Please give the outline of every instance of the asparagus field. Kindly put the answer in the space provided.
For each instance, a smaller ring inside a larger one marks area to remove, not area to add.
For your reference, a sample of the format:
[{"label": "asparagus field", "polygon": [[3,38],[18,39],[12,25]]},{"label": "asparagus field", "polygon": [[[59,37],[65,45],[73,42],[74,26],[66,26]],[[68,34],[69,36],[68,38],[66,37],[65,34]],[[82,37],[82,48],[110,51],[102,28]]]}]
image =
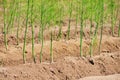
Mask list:
[{"label": "asparagus field", "polygon": [[0,80],[120,80],[120,22],[120,0],[0,0]]}]

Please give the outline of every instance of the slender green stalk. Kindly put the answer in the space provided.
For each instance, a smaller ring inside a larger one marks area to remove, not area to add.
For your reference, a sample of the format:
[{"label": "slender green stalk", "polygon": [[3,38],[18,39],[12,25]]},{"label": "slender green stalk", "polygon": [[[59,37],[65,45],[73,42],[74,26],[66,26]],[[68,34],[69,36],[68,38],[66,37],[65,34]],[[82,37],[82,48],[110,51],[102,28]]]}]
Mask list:
[{"label": "slender green stalk", "polygon": [[52,42],[53,44],[53,39],[52,30],[51,32],[51,36],[50,49],[50,61],[52,64],[53,60],[53,47]]},{"label": "slender green stalk", "polygon": [[18,22],[17,26],[18,24],[16,36],[17,38],[17,46],[19,43],[19,35],[20,23],[20,14],[21,8],[21,4],[20,0],[18,0],[17,5],[18,5],[17,14],[17,18]]},{"label": "slender green stalk", "polygon": [[44,6],[43,8],[44,4],[43,6],[43,0],[41,0],[41,40],[42,38],[41,42],[42,46],[41,44],[40,57],[40,64],[42,61],[42,54],[44,43],[44,33],[43,35],[44,30],[43,19],[43,10]]},{"label": "slender green stalk", "polygon": [[28,20],[29,10],[30,4],[30,0],[27,0],[27,5],[28,5],[27,9],[26,22],[26,26],[25,30],[24,39],[23,52],[23,63],[27,62],[26,61],[26,52],[25,54],[26,46],[26,40],[27,34],[28,24]]},{"label": "slender green stalk", "polygon": [[82,53],[82,48],[83,36],[83,19],[84,21],[83,16],[83,9],[84,3],[83,5],[84,1],[83,3],[84,0],[82,0],[81,7],[81,20],[80,18],[81,22],[80,33],[80,56],[84,55]]},{"label": "slender green stalk", "polygon": [[72,11],[72,2],[70,0],[69,7],[69,21],[68,26],[67,35],[68,41],[70,38],[70,33],[71,23]]},{"label": "slender green stalk", "polygon": [[114,7],[113,0],[111,0],[111,24],[112,32],[112,36],[114,36],[114,24],[113,20],[114,14]]},{"label": "slender green stalk", "polygon": [[40,64],[42,61],[42,55],[44,43],[44,39],[43,30],[43,24],[42,27],[42,31],[41,29],[42,38],[41,36],[42,40],[42,43],[40,53]]},{"label": "slender green stalk", "polygon": [[119,4],[119,0],[117,0],[118,4],[118,5],[116,5],[115,9],[116,7],[115,13],[116,11],[115,18],[115,26],[117,23],[117,19],[119,15],[119,8],[118,8]]},{"label": "slender green stalk", "polygon": [[10,28],[10,27],[12,20],[11,21],[13,14],[13,6],[15,1],[11,2],[13,3],[10,3],[10,9],[9,14],[10,12],[10,17],[8,21],[7,30],[7,34],[9,32]]},{"label": "slender green stalk", "polygon": [[90,56],[92,56],[92,49],[93,43],[93,39],[91,35],[92,35],[92,21],[93,23],[92,19],[93,15],[92,17],[92,10],[93,6],[92,1],[94,0],[90,0],[91,7],[90,16],[90,37],[91,41],[90,46]]},{"label": "slender green stalk", "polygon": [[38,38],[38,42],[41,42],[41,26],[39,29]]},{"label": "slender green stalk", "polygon": [[104,18],[104,0],[101,0],[101,10],[102,8],[101,13],[101,22],[100,20],[101,24],[101,32],[100,36],[99,49],[99,55],[101,51],[101,48],[102,38],[103,30]]},{"label": "slender green stalk", "polygon": [[60,10],[59,14],[60,12],[60,16],[59,27],[59,32],[57,38],[60,39],[61,37],[62,31],[62,27],[61,23],[62,19],[62,8],[61,6]]},{"label": "slender green stalk", "polygon": [[[120,37],[120,18],[117,16],[119,16],[120,8],[120,0],[117,0],[118,6],[117,4],[117,9],[116,20],[118,17],[118,23],[119,21],[118,25],[119,23],[118,30],[118,37]],[[117,23],[117,20],[116,21]]]},{"label": "slender green stalk", "polygon": [[32,55],[34,63],[36,63],[36,56],[34,50],[34,31],[33,18],[33,8],[34,4],[33,0],[31,0],[31,5],[32,3],[31,8],[31,20],[32,32]]},{"label": "slender green stalk", "polygon": [[12,19],[11,23],[11,27],[9,27],[13,30],[10,31],[13,32],[14,23],[16,14],[17,6],[16,8],[17,3],[16,2],[18,1],[15,0],[14,4],[12,5],[14,5],[13,8],[13,15],[11,21]]},{"label": "slender green stalk", "polygon": [[11,1],[10,5],[11,3],[10,8],[10,16],[7,28],[7,32],[11,31],[11,29],[13,29],[14,22],[16,10],[17,7],[15,6],[16,4],[16,0],[15,0]]},{"label": "slender green stalk", "polygon": [[95,40],[97,36],[98,26],[99,26],[99,22],[95,22],[97,23],[93,37],[90,44],[90,57],[92,57],[93,53],[93,48],[92,48]]},{"label": "slender green stalk", "polygon": [[7,30],[6,21],[6,16],[7,18],[6,13],[6,0],[3,0],[3,4],[4,12],[4,42],[6,50],[7,50],[8,45],[7,40],[7,35],[6,28]]},{"label": "slender green stalk", "polygon": [[93,17],[93,0],[90,0],[91,7],[90,16],[91,17],[90,22],[90,39],[92,36],[91,37],[92,34],[92,29]]},{"label": "slender green stalk", "polygon": [[119,26],[118,33],[118,37],[120,37],[120,19],[119,21]]},{"label": "slender green stalk", "polygon": [[[76,20],[75,33],[75,37],[77,33],[78,22],[79,14],[79,6],[77,3],[76,7]],[[77,1],[78,4],[78,0]]]},{"label": "slender green stalk", "polygon": [[38,42],[42,42],[42,33],[43,21],[43,15],[44,7],[43,0],[41,0],[41,3],[39,8],[40,12],[40,22],[39,33],[38,38]]}]

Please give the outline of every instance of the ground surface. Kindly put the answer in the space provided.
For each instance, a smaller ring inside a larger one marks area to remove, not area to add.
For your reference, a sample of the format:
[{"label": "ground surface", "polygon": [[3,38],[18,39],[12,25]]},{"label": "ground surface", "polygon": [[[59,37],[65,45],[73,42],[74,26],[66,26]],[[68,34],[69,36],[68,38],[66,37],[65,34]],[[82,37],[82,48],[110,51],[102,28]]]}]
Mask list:
[{"label": "ground surface", "polygon": [[88,77],[80,79],[81,80],[120,80],[120,74],[116,74],[114,75],[104,76],[100,76]]},{"label": "ground surface", "polygon": [[[1,67],[0,70],[0,76],[1,80],[77,80],[84,77],[89,76],[102,76],[115,74],[119,74],[120,72],[120,67],[119,69],[120,63],[120,52],[115,52],[117,53],[106,54],[104,53],[99,56],[97,56],[93,57],[93,63],[90,62],[92,61],[88,58],[68,57],[62,58],[64,59],[59,59],[58,61],[51,64],[49,63],[44,62],[41,64],[32,64],[34,63],[23,64],[15,66],[11,66]],[[120,79],[120,76],[117,76],[118,80]],[[116,78],[112,80],[117,80]],[[97,80],[97,78],[95,79]]]},{"label": "ground surface", "polygon": [[[28,40],[26,48],[27,61],[26,64],[23,64],[22,56],[22,52],[23,42],[22,43],[23,38],[23,34],[20,35],[20,44],[16,46],[16,40],[15,35],[12,34],[8,35],[9,39],[8,40],[9,46],[7,52],[6,50],[3,43],[3,35],[1,32],[0,37],[0,67],[0,80],[111,80],[120,80],[120,39],[117,35],[117,29],[116,27],[114,36],[111,36],[111,28],[110,28],[106,26],[103,31],[103,36],[101,52],[100,54],[98,53],[99,39],[100,30],[99,29],[98,34],[96,42],[94,46],[93,47],[93,56],[91,59],[89,56],[89,49],[90,41],[89,32],[89,28],[85,28],[84,30],[83,49],[83,57],[79,57],[79,45],[79,26],[78,29],[77,34],[75,37],[74,32],[75,30],[71,28],[71,35],[70,40],[65,39],[67,28],[68,27],[63,27],[62,39],[60,40],[54,40],[53,42],[53,46],[54,62],[50,64],[50,51],[49,46],[50,48],[50,41],[49,33],[48,29],[44,34],[44,39],[45,39],[43,51],[43,61],[40,65],[39,61],[39,57],[40,49],[41,45],[37,42],[38,29],[36,27],[36,32],[35,41],[36,39],[35,48],[35,52],[37,56],[37,63],[35,64],[33,63],[31,53],[31,42],[30,44],[31,34],[29,29],[28,32]],[[54,35],[58,34],[57,28],[55,28]],[[95,76],[100,76],[98,77],[93,77]],[[56,39],[56,37],[53,38]],[[93,29],[94,31],[94,26]],[[106,76],[109,75],[111,76]],[[86,77],[88,78],[83,78]]]}]

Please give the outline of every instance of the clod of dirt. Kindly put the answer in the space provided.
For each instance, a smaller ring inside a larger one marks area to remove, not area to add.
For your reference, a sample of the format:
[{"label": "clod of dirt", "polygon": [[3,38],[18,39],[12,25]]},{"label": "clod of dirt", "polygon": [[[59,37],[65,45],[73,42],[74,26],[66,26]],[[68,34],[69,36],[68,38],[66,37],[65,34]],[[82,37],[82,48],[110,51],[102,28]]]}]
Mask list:
[{"label": "clod of dirt", "polygon": [[28,53],[28,51],[25,51],[25,53]]},{"label": "clod of dirt", "polygon": [[90,59],[88,59],[91,64],[94,65],[94,61],[91,57]]},{"label": "clod of dirt", "polygon": [[58,70],[59,73],[64,73],[60,70]]},{"label": "clod of dirt", "polygon": [[55,74],[54,69],[50,68],[50,72],[54,74]]}]

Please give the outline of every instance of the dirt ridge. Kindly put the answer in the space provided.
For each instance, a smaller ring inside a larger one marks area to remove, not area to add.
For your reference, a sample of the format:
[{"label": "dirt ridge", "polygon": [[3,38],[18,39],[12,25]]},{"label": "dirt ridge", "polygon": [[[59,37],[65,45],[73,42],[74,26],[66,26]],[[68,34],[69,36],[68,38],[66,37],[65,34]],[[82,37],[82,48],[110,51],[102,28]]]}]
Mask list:
[{"label": "dirt ridge", "polygon": [[119,69],[120,63],[120,52],[115,53],[107,54],[104,53],[99,56],[100,57],[96,56],[92,58],[94,65],[89,62],[90,60],[89,58],[81,57],[83,58],[73,57],[66,57],[62,59],[59,59],[58,61],[51,64],[50,63],[34,64],[25,64],[12,67],[6,67],[0,68],[0,79],[5,80],[37,80],[77,80],[84,77],[89,76],[102,76],[116,74],[120,74],[120,67]]}]

